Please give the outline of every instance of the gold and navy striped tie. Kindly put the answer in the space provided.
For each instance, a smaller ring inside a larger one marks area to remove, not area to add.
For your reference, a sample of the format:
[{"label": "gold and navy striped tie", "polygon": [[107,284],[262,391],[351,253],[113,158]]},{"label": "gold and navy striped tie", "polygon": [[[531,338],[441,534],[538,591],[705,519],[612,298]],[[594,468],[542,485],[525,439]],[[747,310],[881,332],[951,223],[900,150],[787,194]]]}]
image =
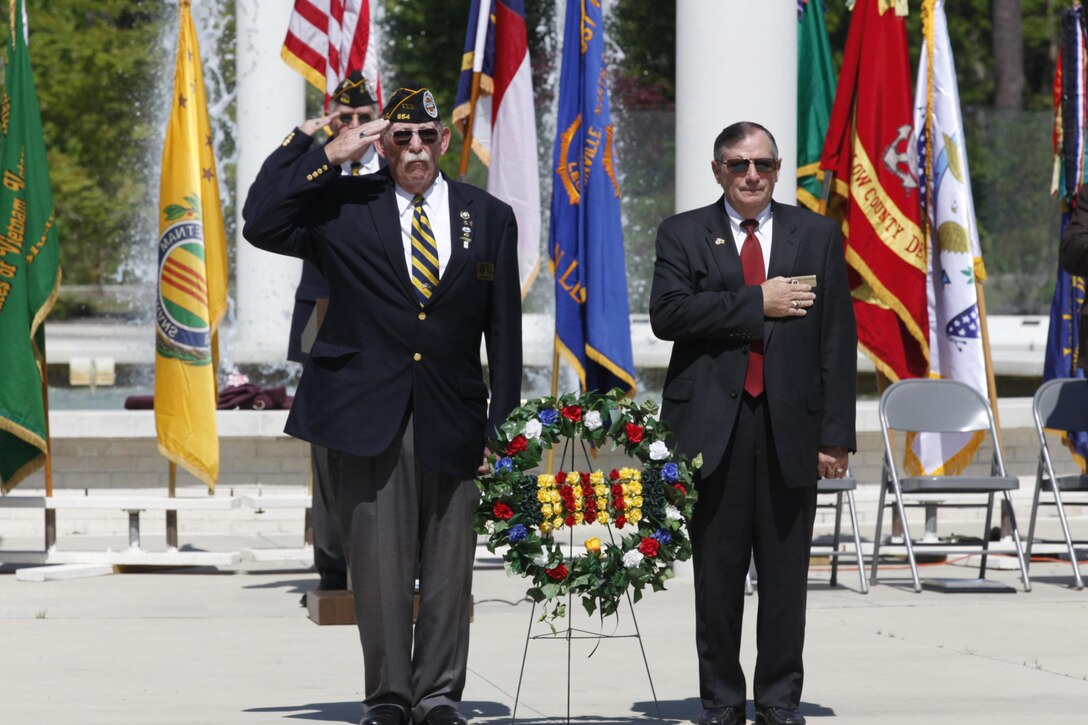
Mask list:
[{"label": "gold and navy striped tie", "polygon": [[438,248],[428,218],[423,207],[423,195],[416,195],[413,200],[414,210],[412,224],[411,242],[412,246],[412,280],[420,305],[424,306],[431,297],[438,283],[439,271]]}]

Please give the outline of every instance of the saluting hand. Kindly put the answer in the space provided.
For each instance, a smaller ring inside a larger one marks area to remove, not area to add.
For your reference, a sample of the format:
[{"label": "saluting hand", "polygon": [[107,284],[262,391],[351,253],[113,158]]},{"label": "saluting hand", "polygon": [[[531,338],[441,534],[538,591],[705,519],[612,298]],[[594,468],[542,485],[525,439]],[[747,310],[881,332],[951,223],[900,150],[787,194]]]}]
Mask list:
[{"label": "saluting hand", "polygon": [[302,133],[308,136],[312,136],[322,128],[329,125],[335,116],[335,113],[320,117],[309,119],[300,124],[299,129]]},{"label": "saluting hand", "polygon": [[340,134],[325,145],[324,149],[330,164],[338,166],[346,162],[359,159],[367,149],[377,141],[382,131],[389,125],[389,121],[379,118],[359,126],[357,130]]},{"label": "saluting hand", "polygon": [[763,293],[764,309],[764,316],[773,318],[794,317],[804,317],[807,313],[807,309],[814,305],[815,296],[810,285],[793,281],[789,278],[780,276],[766,280],[760,285]]}]

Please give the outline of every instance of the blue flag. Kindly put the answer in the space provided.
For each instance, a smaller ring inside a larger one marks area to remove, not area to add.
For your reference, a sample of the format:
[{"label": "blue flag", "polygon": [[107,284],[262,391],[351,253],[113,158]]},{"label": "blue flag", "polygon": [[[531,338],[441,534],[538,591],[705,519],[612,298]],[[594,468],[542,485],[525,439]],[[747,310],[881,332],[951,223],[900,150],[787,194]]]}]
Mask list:
[{"label": "blue flag", "polygon": [[614,164],[613,130],[604,57],[604,23],[600,4],[567,2],[559,96],[559,110],[553,160],[554,175],[549,242],[550,265],[556,282],[556,345],[559,352],[576,370],[583,390],[607,392],[617,386],[633,396],[636,390],[630,335],[630,323],[620,205],[620,191]]},{"label": "blue flag", "polygon": [[[1088,84],[1084,70],[1088,51],[1085,39],[1084,9],[1078,6],[1063,12],[1061,24],[1061,49],[1055,83],[1061,102],[1055,109],[1056,144],[1055,157],[1060,187],[1054,190],[1059,194],[1062,209],[1061,228],[1063,235],[1071,215],[1072,204],[1088,174],[1085,163],[1086,126],[1083,113],[1078,112],[1088,100]],[[1078,316],[1085,301],[1085,278],[1071,276],[1059,267],[1053,296],[1043,375],[1044,382],[1055,378],[1084,377],[1084,371],[1075,359],[1079,346]],[[1062,438],[1083,468],[1088,457],[1088,432],[1067,432]]]}]

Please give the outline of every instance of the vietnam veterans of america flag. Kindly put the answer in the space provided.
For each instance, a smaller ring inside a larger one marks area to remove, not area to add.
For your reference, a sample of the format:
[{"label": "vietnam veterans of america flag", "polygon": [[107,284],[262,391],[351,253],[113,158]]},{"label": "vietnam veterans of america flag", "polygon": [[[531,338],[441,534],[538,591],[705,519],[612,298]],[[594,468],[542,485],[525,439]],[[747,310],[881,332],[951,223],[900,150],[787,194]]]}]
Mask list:
[{"label": "vietnam veterans of america flag", "polygon": [[[966,153],[966,143],[953,59],[942,0],[926,0],[922,8],[924,37],[916,85],[914,126],[918,141],[919,181],[928,238],[928,261],[927,290],[929,323],[930,377],[956,380],[974,387],[985,399],[988,388],[976,283],[985,279]],[[905,463],[911,475],[958,475],[969,464],[982,440],[983,432],[966,433],[923,433],[912,437]]]},{"label": "vietnam veterans of america flag", "polygon": [[198,43],[192,21],[189,0],[179,2],[179,34],[174,83],[173,103],[163,151],[159,209],[160,233],[158,244],[159,276],[157,302],[154,407],[159,451],[213,489],[219,471],[219,450],[215,413],[218,401],[215,347],[215,334],[226,310],[227,261],[224,229]]},{"label": "vietnam veterans of america flag", "polygon": [[325,93],[326,105],[330,95],[351,71],[360,70],[373,92],[373,96],[380,106],[382,102],[380,79],[377,26],[368,0],[295,0],[294,6],[281,54],[285,62],[304,77],[311,85]]}]

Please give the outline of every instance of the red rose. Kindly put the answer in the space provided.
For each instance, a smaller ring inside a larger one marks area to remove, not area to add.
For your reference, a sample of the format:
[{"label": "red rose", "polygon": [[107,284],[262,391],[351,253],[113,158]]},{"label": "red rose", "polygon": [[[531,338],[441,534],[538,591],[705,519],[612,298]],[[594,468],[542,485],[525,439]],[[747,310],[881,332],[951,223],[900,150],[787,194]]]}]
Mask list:
[{"label": "red rose", "polygon": [[566,578],[568,574],[568,569],[564,563],[560,563],[559,565],[551,569],[545,569],[545,573],[551,578],[557,581],[560,581]]},{"label": "red rose", "polygon": [[526,437],[517,434],[510,442],[506,449],[506,454],[509,456],[513,456],[520,452],[526,451],[528,446]]},{"label": "red rose", "polygon": [[626,436],[631,443],[636,444],[640,443],[643,437],[643,427],[637,425],[629,422],[625,427]]},{"label": "red rose", "polygon": [[565,526],[572,527],[576,525],[576,520],[573,515],[569,515],[564,519]]},{"label": "red rose", "polygon": [[578,406],[566,406],[562,408],[562,415],[569,420],[576,422],[582,420],[582,409]]},{"label": "red rose", "polygon": [[686,495],[686,491],[685,487],[681,484],[680,483],[676,483],[672,486],[682,494]]},{"label": "red rose", "polygon": [[617,528],[622,529],[626,525],[627,521],[625,515],[621,514],[615,519],[614,523],[616,524]]},{"label": "red rose", "polygon": [[590,474],[587,472],[582,472],[580,475],[580,481],[584,487],[590,485]]},{"label": "red rose", "polygon": [[615,469],[611,469],[609,476],[610,480],[614,481],[620,479],[620,473]]},{"label": "red rose", "polygon": [[513,516],[513,512],[511,508],[501,501],[496,501],[493,507],[493,513],[496,519],[507,520]]},{"label": "red rose", "polygon": [[614,497],[621,497],[623,494],[623,489],[621,484],[614,484],[611,488],[611,492]]},{"label": "red rose", "polygon": [[643,537],[638,549],[642,553],[646,556],[652,558],[658,555],[660,544],[657,539],[649,537]]},{"label": "red rose", "polygon": [[565,483],[567,476],[566,472],[560,471],[555,475],[556,482],[559,484]]},{"label": "red rose", "polygon": [[627,507],[626,503],[623,497],[619,496],[614,498],[613,503],[613,508],[618,511],[624,511]]}]

